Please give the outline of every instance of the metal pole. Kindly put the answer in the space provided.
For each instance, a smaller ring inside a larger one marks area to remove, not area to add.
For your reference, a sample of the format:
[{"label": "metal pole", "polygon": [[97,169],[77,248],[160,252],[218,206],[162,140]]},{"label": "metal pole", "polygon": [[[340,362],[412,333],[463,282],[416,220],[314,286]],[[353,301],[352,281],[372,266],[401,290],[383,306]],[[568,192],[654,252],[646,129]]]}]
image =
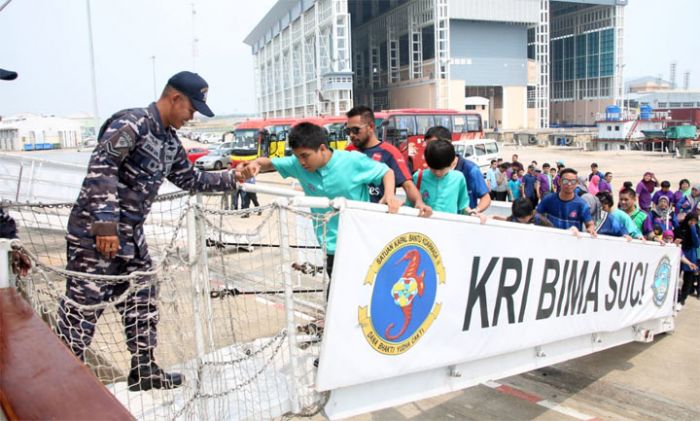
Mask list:
[{"label": "metal pole", "polygon": [[190,276],[192,281],[193,303],[193,318],[197,355],[200,360],[204,357],[205,353],[200,310],[200,302],[202,291],[200,266],[198,251],[198,235],[196,213],[196,196],[191,196],[189,200],[189,207],[187,211],[187,233],[188,255],[190,263]]},{"label": "metal pole", "polygon": [[290,400],[292,413],[299,413],[300,409],[299,392],[297,388],[298,380],[300,376],[298,366],[298,352],[296,332],[296,327],[294,319],[294,307],[293,284],[289,262],[291,261],[289,242],[289,236],[287,215],[287,211],[285,207],[287,203],[286,199],[278,199],[279,221],[280,249],[282,260],[281,268],[284,281],[286,319],[288,343],[290,356],[291,375],[288,379],[289,383]]},{"label": "metal pole", "polygon": [[21,186],[22,177],[23,171],[23,162],[20,162],[20,166],[18,178],[17,183],[17,187],[16,191],[15,202],[19,202],[19,197]]},{"label": "metal pole", "polygon": [[196,12],[194,3],[191,3],[191,14],[192,20],[191,18],[192,28],[192,72],[196,71],[196,65],[197,45],[198,39],[196,38],[195,23]]},{"label": "metal pole", "polygon": [[90,0],[86,0],[87,18],[88,29],[89,51],[90,60],[91,78],[93,109],[93,123],[95,134],[95,139],[97,139],[99,134],[99,114],[97,98],[96,79],[94,51],[91,17]]},{"label": "metal pole", "polygon": [[10,266],[9,254],[11,250],[11,240],[5,239],[0,239],[0,289],[5,288],[13,287],[14,285],[10,281],[10,276],[11,271]]},{"label": "metal pole", "polygon": [[12,0],[7,0],[1,5],[0,6],[0,13],[11,1]]},{"label": "metal pole", "polygon": [[152,61],[152,70],[153,90],[153,95],[154,101],[158,99],[157,95],[156,78],[156,70],[155,63],[156,57],[157,56],[153,55],[150,57]]},{"label": "metal pole", "polygon": [[[213,313],[210,295],[205,292],[203,298],[205,301],[205,311],[208,342],[209,350],[215,350],[215,345],[213,327]],[[206,247],[202,247],[199,254],[199,266],[201,269],[202,285],[204,291],[212,291],[208,267],[208,257]],[[205,240],[205,225],[204,221],[200,219],[197,222],[196,228],[197,238],[203,243]],[[196,196],[196,202],[201,205],[202,203],[202,195],[198,193]]]}]

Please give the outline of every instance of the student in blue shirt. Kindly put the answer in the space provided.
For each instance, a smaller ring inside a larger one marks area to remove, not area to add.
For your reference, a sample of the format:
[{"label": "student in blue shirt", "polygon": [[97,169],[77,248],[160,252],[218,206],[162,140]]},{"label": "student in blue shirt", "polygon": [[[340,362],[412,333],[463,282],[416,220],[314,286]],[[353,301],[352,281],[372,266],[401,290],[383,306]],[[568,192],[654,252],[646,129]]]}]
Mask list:
[{"label": "student in blue shirt", "polygon": [[[477,213],[483,212],[490,207],[491,199],[489,191],[479,166],[473,162],[460,156],[457,156],[453,165],[454,170],[462,173],[465,179],[471,205]],[[434,140],[440,138],[451,141],[452,137],[452,133],[446,128],[442,126],[433,126],[425,134],[424,139],[427,144]]]},{"label": "student in blue shirt", "polygon": [[547,218],[556,228],[567,229],[574,227],[581,231],[584,228],[592,236],[596,237],[595,225],[592,219],[589,206],[584,200],[574,194],[574,191],[578,183],[577,172],[571,168],[566,168],[560,172],[559,187],[559,193],[546,196],[537,206],[537,212]]},{"label": "student in blue shirt", "polygon": [[[388,204],[390,213],[396,213],[402,203],[394,196],[395,186],[394,172],[384,164],[373,160],[362,154],[352,152],[331,150],[328,144],[327,134],[323,128],[308,122],[297,124],[289,133],[288,140],[293,156],[272,159],[264,157],[251,161],[239,164],[235,170],[245,179],[253,177],[262,171],[278,171],[283,178],[292,177],[296,178],[307,196],[334,198],[343,197],[352,200],[369,202],[369,185],[382,183],[384,195],[379,202]],[[329,220],[326,227],[325,243],[327,256],[327,273],[331,276],[335,251],[338,225],[338,215]],[[319,244],[324,244],[324,226],[315,222],[314,227]],[[323,214],[329,212],[331,208],[313,208],[312,213]]]},{"label": "student in blue shirt", "polygon": [[446,139],[439,139],[429,142],[423,154],[430,170],[419,170],[414,174],[413,179],[421,194],[423,201],[435,211],[451,213],[470,213],[469,204],[470,204],[465,179],[460,173],[451,169],[456,153],[451,141]]},{"label": "student in blue shirt", "polygon": [[537,177],[535,173],[535,169],[534,165],[529,165],[527,169],[527,173],[523,175],[522,179],[522,183],[523,187],[524,197],[528,198],[533,204],[533,205],[537,206],[538,200],[537,190],[538,188],[538,181]]}]

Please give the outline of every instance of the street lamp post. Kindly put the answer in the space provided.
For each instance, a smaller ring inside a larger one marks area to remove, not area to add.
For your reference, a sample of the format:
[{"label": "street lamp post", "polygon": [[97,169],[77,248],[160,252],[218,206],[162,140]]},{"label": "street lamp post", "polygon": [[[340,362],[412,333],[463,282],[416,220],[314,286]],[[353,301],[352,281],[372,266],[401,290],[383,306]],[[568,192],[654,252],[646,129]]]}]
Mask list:
[{"label": "street lamp post", "polygon": [[92,29],[91,17],[90,0],[86,0],[87,16],[90,62],[93,108],[93,120],[95,133],[95,137],[97,140],[99,133],[99,116],[97,96],[96,83],[95,61],[94,56],[93,36]]},{"label": "street lamp post", "polygon": [[152,72],[153,90],[153,94],[154,100],[157,100],[157,96],[156,77],[156,69],[155,64],[156,56],[153,54],[150,58],[152,62]]}]

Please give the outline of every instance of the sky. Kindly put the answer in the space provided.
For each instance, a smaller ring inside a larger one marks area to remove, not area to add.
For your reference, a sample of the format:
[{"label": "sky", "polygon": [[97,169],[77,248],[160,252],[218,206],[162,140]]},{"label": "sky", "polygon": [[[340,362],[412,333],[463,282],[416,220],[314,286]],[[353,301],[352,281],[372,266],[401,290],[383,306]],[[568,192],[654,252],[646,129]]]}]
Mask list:
[{"label": "sky", "polygon": [[[181,70],[194,70],[203,76],[210,85],[208,102],[215,114],[256,113],[252,53],[243,40],[277,0],[91,0],[94,51],[99,115],[103,118],[122,108],[145,106],[154,99],[153,66],[155,55],[156,91],[158,95],[169,77]],[[92,99],[86,5],[86,0],[13,0],[0,14],[0,67],[17,71],[20,76],[13,82],[0,82],[0,115],[28,112],[61,115],[92,112]],[[630,0],[625,12],[624,79],[661,74],[664,79],[668,79],[670,62],[677,61],[677,84],[682,87],[684,72],[691,71],[691,88],[700,89],[700,48],[696,42],[700,0]],[[192,51],[193,32],[198,40],[194,61]],[[193,25],[192,4],[196,11]]]}]

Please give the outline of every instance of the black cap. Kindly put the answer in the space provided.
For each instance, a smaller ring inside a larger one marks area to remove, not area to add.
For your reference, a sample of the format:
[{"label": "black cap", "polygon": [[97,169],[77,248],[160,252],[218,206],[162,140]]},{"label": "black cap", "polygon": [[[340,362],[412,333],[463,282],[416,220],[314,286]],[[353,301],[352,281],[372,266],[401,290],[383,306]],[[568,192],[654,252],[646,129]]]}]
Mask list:
[{"label": "black cap", "polygon": [[0,69],[0,80],[13,80],[17,78],[17,76],[18,76],[16,72],[10,71],[4,69]]},{"label": "black cap", "polygon": [[182,93],[189,98],[194,108],[202,114],[209,117],[213,117],[214,114],[206,103],[208,88],[207,82],[200,76],[198,74],[187,71],[182,71],[171,77],[168,81],[168,85]]}]

